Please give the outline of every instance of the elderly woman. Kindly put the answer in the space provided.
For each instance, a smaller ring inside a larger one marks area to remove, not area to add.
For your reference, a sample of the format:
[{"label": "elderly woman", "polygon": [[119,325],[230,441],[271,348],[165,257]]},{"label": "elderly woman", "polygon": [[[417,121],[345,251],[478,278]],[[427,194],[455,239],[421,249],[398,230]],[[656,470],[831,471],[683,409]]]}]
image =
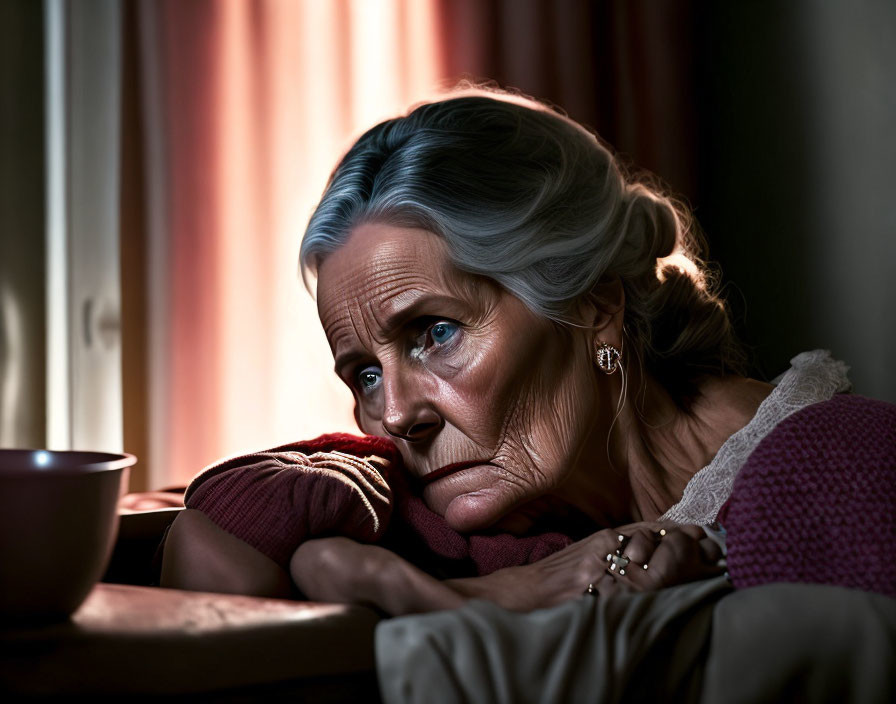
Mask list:
[{"label": "elderly woman", "polygon": [[[167,539],[161,583],[173,586],[373,604],[391,615],[454,607],[475,596],[522,612],[591,594],[652,590],[720,574],[728,530],[728,568],[737,587],[777,580],[826,581],[894,594],[893,529],[888,523],[883,537],[848,527],[831,487],[882,486],[860,498],[869,515],[893,515],[894,407],[849,395],[844,366],[823,352],[803,353],[774,385],[749,378],[727,312],[700,257],[700,241],[684,208],[652,186],[627,175],[606,147],[579,124],[539,104],[519,97],[473,91],[424,105],[366,132],[341,160],[307,228],[301,251],[303,268],[316,274],[318,309],[340,376],[354,394],[356,421],[368,439],[337,436],[226,461],[198,476]],[[831,568],[837,554],[848,554],[862,544],[874,576]],[[767,548],[772,537],[781,533],[801,556]],[[447,555],[469,568],[445,568]],[[857,464],[855,448],[870,448]]]}]

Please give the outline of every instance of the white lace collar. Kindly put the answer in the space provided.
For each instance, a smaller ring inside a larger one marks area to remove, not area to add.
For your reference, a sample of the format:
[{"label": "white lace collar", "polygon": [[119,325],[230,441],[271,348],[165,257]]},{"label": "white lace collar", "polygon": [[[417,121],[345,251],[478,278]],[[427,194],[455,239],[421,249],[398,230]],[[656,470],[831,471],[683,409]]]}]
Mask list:
[{"label": "white lace collar", "polygon": [[757,446],[776,425],[793,413],[809,405],[830,399],[835,393],[848,391],[851,387],[847,378],[848,366],[832,358],[828,350],[815,350],[799,354],[791,360],[791,368],[775,380],[776,387],[760,405],[751,421],[727,440],[710,463],[695,474],[686,486],[681,500],[667,511],[660,519],[684,523],[706,525],[713,522],[721,507],[730,495],[737,474]]}]

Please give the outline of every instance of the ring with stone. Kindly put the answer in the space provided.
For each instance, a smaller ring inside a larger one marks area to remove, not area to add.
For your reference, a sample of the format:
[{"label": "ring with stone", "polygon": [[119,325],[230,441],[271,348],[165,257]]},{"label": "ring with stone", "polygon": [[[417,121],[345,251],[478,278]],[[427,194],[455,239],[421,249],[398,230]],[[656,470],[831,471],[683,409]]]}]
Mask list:
[{"label": "ring with stone", "polygon": [[618,572],[619,575],[625,575],[625,568],[629,565],[631,561],[627,556],[620,554],[621,550],[617,550],[615,554],[609,553],[606,559],[609,564],[609,570],[612,572]]}]

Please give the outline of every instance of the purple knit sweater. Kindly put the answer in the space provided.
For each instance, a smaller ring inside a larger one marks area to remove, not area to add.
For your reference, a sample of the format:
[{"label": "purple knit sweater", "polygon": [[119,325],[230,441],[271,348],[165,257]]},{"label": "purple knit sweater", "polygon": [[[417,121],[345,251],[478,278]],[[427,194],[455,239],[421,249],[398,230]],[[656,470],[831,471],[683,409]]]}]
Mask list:
[{"label": "purple knit sweater", "polygon": [[747,587],[770,582],[799,582],[822,583],[851,587],[896,596],[896,405],[852,395],[838,395],[827,401],[811,405],[786,418],[762,441],[739,472],[731,496],[718,517],[728,533],[728,569],[735,587]]}]

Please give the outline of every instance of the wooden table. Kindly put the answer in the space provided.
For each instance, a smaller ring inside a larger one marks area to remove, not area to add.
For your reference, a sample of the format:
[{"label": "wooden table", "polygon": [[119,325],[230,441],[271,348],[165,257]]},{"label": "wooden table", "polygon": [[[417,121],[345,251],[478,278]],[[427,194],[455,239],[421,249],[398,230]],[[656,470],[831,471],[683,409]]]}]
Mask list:
[{"label": "wooden table", "polygon": [[201,701],[252,701],[258,698],[297,701],[379,701],[374,668],[373,634],[378,617],[373,611],[360,607],[270,599],[101,583],[96,586],[80,609],[66,622],[41,627],[0,629],[0,691],[31,697],[84,693],[128,696],[128,701],[163,694],[196,702],[196,693],[202,693]]}]

